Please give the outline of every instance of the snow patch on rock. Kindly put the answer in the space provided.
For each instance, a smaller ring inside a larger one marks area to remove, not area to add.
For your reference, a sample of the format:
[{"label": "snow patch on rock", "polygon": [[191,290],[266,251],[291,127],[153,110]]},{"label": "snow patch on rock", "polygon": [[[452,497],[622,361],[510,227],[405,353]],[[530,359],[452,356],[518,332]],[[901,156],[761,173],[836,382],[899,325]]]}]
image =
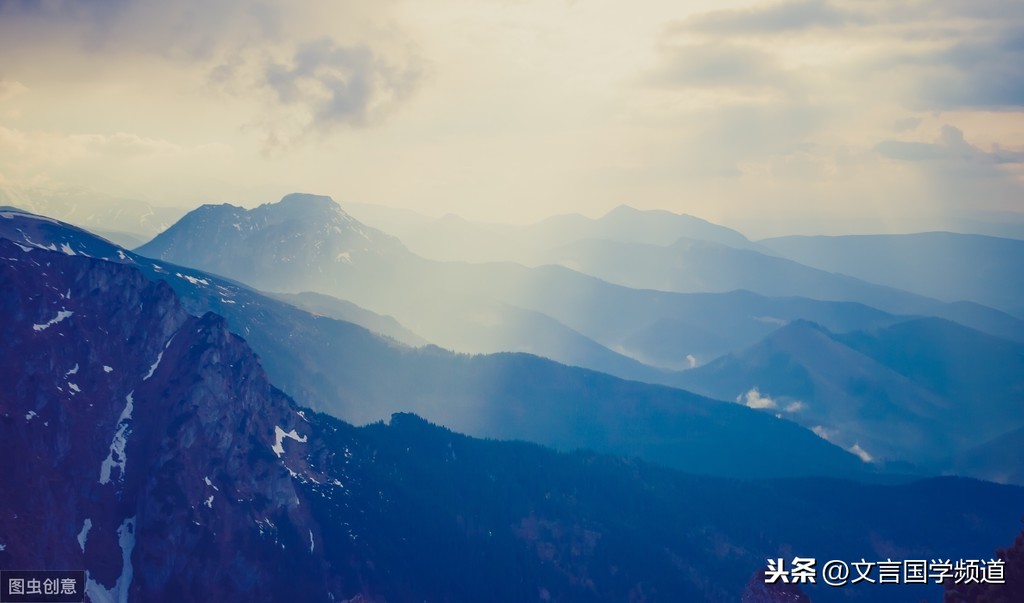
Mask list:
[{"label": "snow patch on rock", "polygon": [[78,542],[83,553],[86,545],[89,532],[92,526],[91,518],[86,518],[83,523],[82,528],[77,537]]},{"label": "snow patch on rock", "polygon": [[115,466],[120,470],[119,479],[123,482],[126,465],[126,444],[129,433],[131,416],[133,409],[133,391],[126,396],[126,405],[119,418],[116,431],[111,442],[107,458],[102,462],[99,483],[106,484],[110,482],[111,473]]},{"label": "snow patch on rock", "polygon": [[145,381],[152,377],[152,376],[162,360],[163,350],[161,350],[158,355],[155,361],[151,366],[147,374],[143,377],[143,381]]},{"label": "snow patch on rock", "polygon": [[43,324],[34,324],[33,328],[36,332],[40,332],[52,326],[61,322],[75,313],[72,311],[60,310],[56,317]]},{"label": "snow patch on rock", "polygon": [[86,570],[86,593],[93,603],[127,603],[130,586],[133,578],[133,569],[131,561],[131,555],[135,545],[135,528],[136,520],[134,516],[125,520],[117,530],[118,540],[122,553],[122,571],[112,588],[108,589],[91,577],[90,573]]},{"label": "snow patch on rock", "polygon": [[189,275],[184,275],[180,273],[175,273],[177,277],[181,278],[189,282],[194,285],[201,285],[208,286],[211,284],[206,279],[194,277]]},{"label": "snow patch on rock", "polygon": [[275,426],[275,443],[272,449],[279,458],[283,455],[284,451],[283,446],[283,442],[286,437],[301,443],[305,443],[307,440],[307,436],[299,436],[294,429],[289,432],[285,432],[280,426]]}]

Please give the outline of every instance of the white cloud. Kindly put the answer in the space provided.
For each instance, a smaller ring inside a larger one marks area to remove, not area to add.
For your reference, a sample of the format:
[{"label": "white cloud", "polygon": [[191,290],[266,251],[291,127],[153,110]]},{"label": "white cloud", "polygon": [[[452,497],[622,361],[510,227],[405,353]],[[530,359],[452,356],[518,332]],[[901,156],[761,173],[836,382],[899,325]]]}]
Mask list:
[{"label": "white cloud", "polygon": [[755,387],[737,397],[737,402],[745,405],[750,408],[757,409],[773,409],[778,408],[778,404],[769,396],[762,395],[757,387]]},{"label": "white cloud", "polygon": [[991,151],[986,151],[966,141],[963,131],[949,124],[944,124],[937,139],[932,142],[924,142],[886,139],[876,145],[875,150],[886,158],[916,162],[939,161],[956,164],[994,165],[1005,164],[1024,164],[1024,150],[1006,149],[994,144]]},{"label": "white cloud", "polygon": [[827,428],[819,425],[811,427],[811,431],[823,439],[829,441],[833,441],[838,434],[836,430]]},{"label": "white cloud", "polygon": [[[754,409],[779,409],[786,413],[795,413],[804,410],[806,407],[805,403],[797,400],[786,402],[761,393],[758,387],[754,387],[737,397],[736,402]],[[776,416],[782,417],[781,413]]]},{"label": "white cloud", "polygon": [[805,409],[806,405],[801,401],[793,401],[785,406],[784,411],[788,413],[794,413],[799,412]]},{"label": "white cloud", "polygon": [[852,453],[858,456],[863,462],[868,463],[873,462],[873,457],[857,443],[854,443],[852,447],[848,450]]},{"label": "white cloud", "polygon": [[399,66],[388,63],[367,45],[340,45],[328,36],[299,45],[286,62],[272,62],[265,66],[265,82],[285,105],[299,105],[305,107],[309,126],[321,129],[332,128],[338,124],[365,125],[382,116],[407,99],[416,88],[420,78],[420,69],[416,66]]}]

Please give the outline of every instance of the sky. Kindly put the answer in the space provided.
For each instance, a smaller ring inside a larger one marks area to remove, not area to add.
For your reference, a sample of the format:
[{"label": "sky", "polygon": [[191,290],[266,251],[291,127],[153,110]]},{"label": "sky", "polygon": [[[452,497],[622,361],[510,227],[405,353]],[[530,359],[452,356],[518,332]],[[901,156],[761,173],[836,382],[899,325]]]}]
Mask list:
[{"label": "sky", "polygon": [[403,0],[353,1],[0,0],[0,188],[31,195],[64,194],[88,203],[117,198],[186,207],[225,202],[252,207],[296,191],[331,195],[337,200],[407,208],[429,215],[455,213],[471,219],[522,223],[572,211],[596,217],[621,204],[689,213],[760,235],[794,232],[877,232],[923,230],[953,215],[979,211],[1024,211],[1024,3],[1006,0],[709,2],[645,0]]}]

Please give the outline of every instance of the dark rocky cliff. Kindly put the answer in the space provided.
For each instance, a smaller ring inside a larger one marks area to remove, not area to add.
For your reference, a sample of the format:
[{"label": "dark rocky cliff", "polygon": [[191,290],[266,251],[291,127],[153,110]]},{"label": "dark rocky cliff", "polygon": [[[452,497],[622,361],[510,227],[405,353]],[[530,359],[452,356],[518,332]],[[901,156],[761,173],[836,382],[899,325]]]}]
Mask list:
[{"label": "dark rocky cliff", "polygon": [[[298,434],[309,429],[287,398],[270,386],[255,356],[218,315],[189,316],[166,284],[150,282],[130,267],[88,258],[25,251],[0,240],[0,255],[6,256],[0,281],[2,360],[0,368],[1,473],[6,490],[0,528],[6,542],[0,557],[4,567],[85,568],[93,600],[122,600],[126,591],[133,600],[237,600],[280,591],[285,576],[299,579],[303,600],[326,600],[322,564],[279,553],[288,542],[299,552],[317,531],[287,469],[274,450],[278,430]],[[288,442],[282,446],[293,470],[305,471],[303,456],[290,454]]]}]

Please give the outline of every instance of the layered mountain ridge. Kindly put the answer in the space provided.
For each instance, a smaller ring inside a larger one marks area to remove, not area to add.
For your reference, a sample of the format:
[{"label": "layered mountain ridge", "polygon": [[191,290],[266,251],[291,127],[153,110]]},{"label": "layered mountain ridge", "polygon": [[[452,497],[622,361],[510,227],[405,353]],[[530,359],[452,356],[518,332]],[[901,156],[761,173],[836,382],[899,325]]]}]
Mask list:
[{"label": "layered mountain ridge", "polygon": [[630,243],[596,239],[585,239],[551,249],[545,256],[546,262],[559,264],[624,286],[679,292],[727,292],[741,289],[767,296],[786,297],[794,296],[826,301],[844,301],[861,303],[896,315],[942,317],[991,334],[1024,340],[1024,330],[1018,318],[975,302],[944,302],[889,286],[879,285],[835,271],[820,270],[774,254],[766,249],[735,248],[712,241],[693,239],[680,239],[669,245]]},{"label": "layered mountain ridge", "polygon": [[[194,316],[213,311],[226,317],[231,328],[245,337],[262,358],[273,381],[285,391],[316,409],[359,424],[384,419],[396,412],[409,411],[475,436],[533,441],[565,450],[580,448],[639,457],[680,469],[711,474],[748,476],[859,475],[874,473],[874,467],[790,422],[729,403],[719,402],[676,389],[627,381],[524,354],[465,356],[434,348],[411,349],[346,322],[317,317],[233,283],[198,271],[156,262],[123,250],[74,227],[33,215],[12,213],[0,216],[0,234],[24,249],[93,255],[132,265],[152,280],[168,282]],[[806,459],[798,464],[784,462],[795,457]]]},{"label": "layered mountain ridge", "polygon": [[[303,409],[271,385],[252,351],[217,314],[190,315],[165,281],[145,276],[141,258],[85,258],[82,247],[0,239],[1,372],[7,387],[0,395],[0,477],[18,487],[8,492],[0,518],[0,568],[79,567],[87,570],[90,601],[274,600],[391,602],[416,601],[618,601],[737,600],[768,557],[793,552],[848,559],[881,557],[900,549],[926,558],[985,553],[1011,537],[1024,499],[1024,490],[959,479],[940,479],[895,486],[869,486],[837,480],[736,481],[685,475],[640,462],[584,453],[558,454],[531,444],[484,441],[458,435],[405,413],[361,429]],[[810,587],[814,601],[900,601],[938,593],[938,586],[881,589]]]},{"label": "layered mountain ridge", "polygon": [[[139,249],[140,254],[156,258],[190,258],[185,264],[250,283],[259,282],[270,291],[292,291],[307,273],[322,271],[323,263],[352,265],[366,270],[386,256],[405,256],[409,254],[397,239],[361,224],[344,212],[329,197],[297,193],[286,196],[276,203],[268,203],[251,210],[227,204],[203,206],[189,213],[173,226]],[[216,248],[210,246],[215,240]]]},{"label": "layered mountain ridge", "polygon": [[[470,353],[523,351],[626,378],[673,385],[671,371],[643,365],[646,361],[677,368],[691,356],[700,365],[722,354],[749,346],[782,323],[798,318],[810,319],[840,331],[889,325],[900,318],[856,303],[795,298],[769,298],[745,292],[689,294],[630,289],[561,267],[530,268],[510,263],[477,264],[429,261],[394,246],[398,242],[376,236],[365,239],[357,233],[365,229],[325,197],[291,196],[287,205],[294,208],[285,224],[267,224],[265,216],[276,211],[272,203],[246,212],[257,231],[237,236],[237,209],[224,210],[215,217],[208,211],[195,212],[139,250],[141,254],[237,279],[259,289],[284,293],[317,292],[344,299],[381,314],[389,315],[425,339],[443,347]],[[706,330],[710,337],[677,339],[667,358],[662,343],[640,335],[666,321],[688,328]],[[364,254],[337,259],[353,238],[370,243]],[[222,240],[213,233],[228,232]]]},{"label": "layered mountain ridge", "polygon": [[[817,324],[804,321],[790,323],[749,348],[682,374],[684,387],[705,395],[734,400],[766,411],[780,413],[848,449],[856,446],[863,456],[875,459],[904,459],[936,471],[967,467],[954,459],[1024,426],[1021,410],[1024,397],[1024,344],[993,337],[941,319],[925,317],[874,330],[835,334]],[[1003,447],[1003,454],[974,455],[973,474],[1004,479],[1020,470],[1012,448]],[[981,469],[982,457],[990,465]]]},{"label": "layered mountain ridge", "polygon": [[[488,291],[529,304],[530,289],[562,289],[561,297],[545,303],[545,309],[600,337],[679,357],[689,345],[722,346],[723,335],[737,351],[706,366],[683,372],[659,372],[634,362],[629,375],[757,408],[761,413],[797,423],[868,462],[860,468],[831,452],[815,455],[816,462],[798,470],[806,474],[833,471],[860,473],[865,468],[930,473],[955,472],[1014,482],[1020,467],[994,442],[1018,426],[1022,385],[1011,367],[1000,378],[974,378],[957,366],[1014,366],[1021,363],[1019,345],[943,321],[900,319],[857,304],[766,298],[749,293],[677,295],[615,287],[556,266],[534,269],[506,266],[503,279],[488,278],[485,265],[430,272],[422,281],[441,288],[454,287],[469,272],[490,280]],[[80,245],[112,258],[130,258],[152,278],[168,280],[195,313],[218,312],[259,351],[276,384],[313,407],[361,425],[407,409],[464,432],[487,437],[521,438],[562,448],[585,447],[618,454],[635,454],[685,470],[732,474],[742,464],[745,475],[778,475],[783,448],[751,448],[750,431],[783,434],[775,427],[756,427],[748,412],[729,419],[738,409],[716,406],[710,416],[685,393],[633,384],[623,387],[606,377],[550,364],[538,358],[513,356],[463,357],[428,348],[409,351],[326,317],[359,320],[370,328],[387,326],[402,341],[422,343],[397,324],[313,294],[280,297],[324,316],[313,317],[211,275],[153,262],[84,236],[65,240],[58,224],[26,218],[31,224],[12,231],[15,240],[28,232],[54,249]],[[497,333],[537,354],[568,348],[555,322],[546,315],[505,305],[501,314],[420,297],[414,303],[431,307],[455,330],[461,320],[497,320],[486,332]],[[921,349],[952,355],[927,376],[905,371],[919,363]],[[822,321],[823,337],[812,330],[775,350],[786,332],[798,333],[807,315]],[[337,211],[329,198],[298,196],[288,202],[320,211]],[[607,357],[577,347],[570,353],[594,367],[609,370]],[[698,450],[714,451],[715,464],[696,467],[690,460]],[[639,401],[637,424],[623,432],[620,418]],[[958,376],[954,387],[937,387],[929,380],[938,375]],[[874,357],[864,346],[901,351],[893,358]],[[697,415],[707,423],[691,429],[676,421]],[[966,339],[939,336],[945,324],[958,329]],[[801,437],[796,449],[815,448],[812,440]],[[792,319],[798,321],[792,329],[774,332]],[[391,367],[404,377],[395,380],[384,367]],[[573,308],[586,304],[588,313],[574,313]],[[529,325],[556,325],[536,332]],[[638,310],[624,317],[623,306]]]},{"label": "layered mountain ridge", "polygon": [[951,302],[966,300],[988,305],[1020,317],[1024,299],[1019,283],[1024,270],[1024,241],[991,236],[945,232],[926,232],[901,235],[852,235],[831,237],[801,236],[781,237],[763,240],[759,243],[777,254],[816,268],[845,274],[880,284],[905,289],[920,294]]}]

